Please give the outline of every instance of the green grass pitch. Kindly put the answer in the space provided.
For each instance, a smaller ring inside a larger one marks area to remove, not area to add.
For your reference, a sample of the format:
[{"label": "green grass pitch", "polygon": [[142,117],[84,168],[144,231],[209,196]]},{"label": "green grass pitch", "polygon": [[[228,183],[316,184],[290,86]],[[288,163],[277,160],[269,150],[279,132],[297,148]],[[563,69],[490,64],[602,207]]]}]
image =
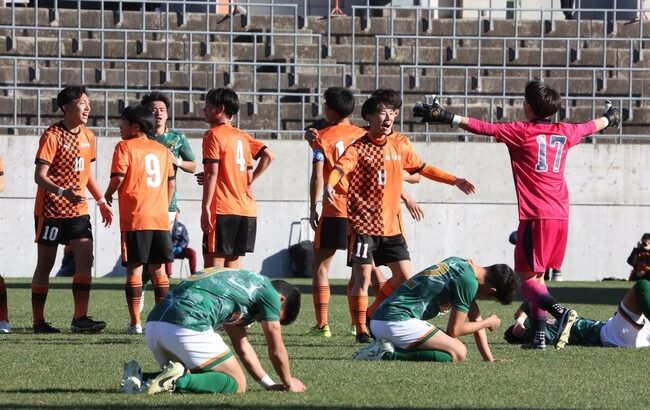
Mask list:
[{"label": "green grass pitch", "polygon": [[[291,359],[292,373],[306,384],[308,390],[303,394],[267,392],[249,378],[249,391],[241,396],[171,394],[152,396],[128,396],[120,393],[119,386],[123,363],[132,358],[138,360],[146,371],[154,371],[158,367],[149,354],[142,336],[124,334],[128,319],[123,289],[123,279],[100,279],[95,281],[91,297],[90,315],[108,322],[107,330],[98,335],[76,335],[68,332],[72,309],[70,279],[53,279],[46,307],[46,319],[65,332],[59,335],[35,335],[30,332],[31,310],[28,279],[7,279],[10,315],[14,333],[0,335],[0,408],[35,409],[102,408],[135,409],[195,409],[234,408],[238,409],[399,408],[650,408],[647,384],[650,367],[650,349],[631,350],[569,346],[563,351],[525,351],[502,341],[502,333],[511,321],[516,305],[502,306],[494,302],[479,302],[484,316],[495,312],[502,320],[501,330],[489,334],[492,349],[499,362],[483,363],[471,337],[462,338],[470,348],[467,362],[456,365],[429,363],[381,362],[354,362],[349,358],[359,347],[345,331],[349,323],[344,281],[333,281],[330,317],[334,337],[325,339],[302,336],[314,322],[309,280],[292,280],[303,292],[302,311],[296,323],[282,330]],[[559,300],[577,309],[580,315],[597,319],[608,319],[630,283],[620,282],[562,282],[549,285]],[[268,361],[258,325],[250,330],[252,342],[269,374],[278,380]],[[145,315],[154,301],[150,289],[147,293]],[[446,326],[445,317],[435,323]]]}]

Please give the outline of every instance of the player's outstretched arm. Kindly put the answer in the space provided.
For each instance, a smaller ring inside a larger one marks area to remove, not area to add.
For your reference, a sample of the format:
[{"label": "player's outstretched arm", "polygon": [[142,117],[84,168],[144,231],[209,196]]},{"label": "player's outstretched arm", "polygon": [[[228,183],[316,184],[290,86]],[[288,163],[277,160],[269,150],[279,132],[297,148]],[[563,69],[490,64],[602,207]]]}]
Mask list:
[{"label": "player's outstretched arm", "polygon": [[303,392],[305,388],[304,384],[299,380],[291,376],[289,358],[282,337],[280,322],[272,321],[262,321],[261,323],[268,349],[269,358],[276,372],[281,378],[283,387],[276,389],[295,392]]},{"label": "player's outstretched arm", "polygon": [[240,325],[224,325],[224,327],[231,340],[235,352],[241,361],[244,367],[254,380],[263,385],[268,391],[274,384],[270,379],[267,373],[263,368],[255,351],[248,339],[246,331],[244,327]]},{"label": "player's outstretched arm", "polygon": [[268,146],[261,154],[261,156],[253,173],[252,177],[251,184],[260,176],[266,171],[275,158],[275,156]]},{"label": "player's outstretched arm", "polygon": [[118,190],[124,180],[124,176],[118,175],[113,175],[110,180],[107,188],[104,194],[105,199],[109,205],[112,205],[113,198],[113,194]]},{"label": "player's outstretched arm", "polygon": [[201,228],[204,233],[208,233],[212,227],[212,222],[210,213],[210,209],[216,187],[217,180],[219,169],[219,164],[216,162],[209,162],[204,164],[203,181],[202,207],[201,218]]},{"label": "player's outstretched arm", "polygon": [[482,329],[490,328],[490,330],[494,330],[500,326],[500,320],[496,315],[492,315],[486,319],[475,322],[467,322],[468,313],[460,311],[452,307],[447,328],[447,334],[452,337],[458,338],[458,337],[474,333]]}]

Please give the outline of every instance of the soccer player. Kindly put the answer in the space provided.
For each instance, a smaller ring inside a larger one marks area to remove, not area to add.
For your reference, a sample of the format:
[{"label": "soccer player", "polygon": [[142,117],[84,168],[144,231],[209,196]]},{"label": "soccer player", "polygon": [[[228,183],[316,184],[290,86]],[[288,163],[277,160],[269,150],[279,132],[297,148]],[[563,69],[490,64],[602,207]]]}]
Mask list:
[{"label": "soccer player", "polygon": [[122,121],[120,127],[121,141],[116,144],[112,160],[110,182],[104,196],[111,204],[113,194],[118,191],[120,219],[122,262],[127,271],[125,291],[130,318],[130,324],[126,332],[130,334],[142,334],[142,329],[139,312],[142,293],[142,276],[143,264],[148,263],[152,277],[156,304],[164,299],[169,289],[169,280],[162,265],[173,260],[172,244],[167,212],[174,190],[174,159],[170,151],[159,143],[148,138],[154,126],[154,117],[149,108],[138,105],[125,108],[121,115]]},{"label": "soccer player", "polygon": [[[196,165],[195,156],[189,144],[187,137],[181,132],[176,130],[172,130],[167,127],[167,123],[170,103],[168,96],[158,91],[155,91],[142,97],[141,104],[151,110],[154,116],[154,126],[151,138],[159,142],[169,149],[174,158],[175,176],[178,168],[188,173],[194,173],[196,169]],[[177,184],[173,193],[172,200],[169,205],[168,213],[170,229],[171,230],[176,216],[177,204]]]},{"label": "soccer player", "polygon": [[[146,342],[155,359],[163,369],[162,373],[143,376],[139,365],[133,361],[125,364],[122,387],[124,392],[152,394],[167,391],[203,393],[242,393],[246,391],[246,378],[236,358],[215,329],[222,327],[229,336],[235,352],[250,375],[266,389],[302,392],[305,388],[302,382],[291,375],[289,357],[282,338],[281,325],[288,325],[297,318],[300,308],[300,293],[296,287],[284,281],[271,279],[250,271],[226,268],[208,268],[195,274],[175,287],[163,302],[154,307],[147,320],[146,331]],[[259,321],[266,340],[270,362],[281,379],[277,385],[263,368],[247,336],[246,325]],[[141,386],[143,378],[153,377],[145,385]]]},{"label": "soccer player", "polygon": [[[348,180],[344,177],[334,188],[336,195],[333,203],[323,202],[320,216],[317,209],[317,201],[325,181],[329,178],[335,163],[349,145],[357,139],[366,134],[366,129],[351,124],[349,117],[354,109],[354,96],[348,89],[341,87],[329,87],[324,94],[324,116],[330,125],[320,130],[312,128],[307,130],[305,136],[313,150],[312,172],[310,182],[310,224],[315,231],[312,291],[317,324],[306,334],[312,336],[331,337],[331,330],[328,321],[328,311],[331,294],[328,278],[329,269],[336,250],[347,248],[347,200]],[[412,216],[418,220],[422,217],[422,211],[417,203],[403,190],[402,198]],[[386,280],[380,268],[374,267],[372,274],[373,288],[378,295]],[[348,299],[351,315],[354,317],[351,292],[353,287],[352,277],[348,284]],[[412,183],[419,183],[419,174],[412,176],[406,172],[405,180]]]},{"label": "soccer player", "polygon": [[[232,121],[239,110],[239,100],[235,91],[225,88],[211,89],[207,94],[204,111],[205,120],[212,127],[203,136],[203,188],[201,222],[201,227],[204,233],[203,242],[204,267],[224,267],[240,268],[241,258],[248,252],[254,252],[257,216],[256,204],[252,194],[252,184],[268,167],[274,159],[272,152],[262,143],[232,125]],[[253,160],[260,160],[253,171]]]},{"label": "soccer player", "polygon": [[400,203],[400,195],[402,191],[402,171],[421,174],[427,178],[455,186],[468,195],[474,191],[474,186],[465,179],[458,178],[423,162],[417,155],[410,144],[392,136],[395,111],[389,104],[389,100],[371,96],[362,106],[362,116],[369,124],[367,134],[350,145],[336,163],[327,181],[324,191],[323,202],[334,202],[336,197],[334,188],[343,177],[348,176],[347,209],[351,235],[348,244],[348,262],[353,266],[353,302],[358,342],[368,343],[370,339],[365,322],[368,302],[368,290],[373,264],[389,266],[393,274],[376,297],[375,306],[411,275],[410,258],[403,232]]},{"label": "soccer player", "polygon": [[[487,361],[494,361],[493,356],[489,346],[485,329],[495,330],[500,324],[500,319],[494,314],[483,320],[476,297],[494,298],[503,304],[511,304],[516,290],[516,276],[509,266],[500,264],[483,267],[476,266],[471,260],[457,257],[450,257],[415,275],[402,284],[394,293],[381,303],[371,318],[370,327],[373,335],[379,339],[357,352],[352,358],[359,360],[388,360],[458,362],[465,361],[467,354],[466,346],[457,338],[473,333],[475,342],[483,359]],[[441,331],[438,327],[426,321],[450,311],[446,331]]]},{"label": "soccer player", "polygon": [[445,123],[458,126],[475,134],[494,136],[498,142],[505,143],[509,151],[519,209],[519,224],[515,249],[515,269],[521,281],[521,292],[530,305],[535,335],[531,344],[525,347],[537,349],[545,349],[545,331],[547,311],[561,322],[563,314],[569,314],[569,310],[557,302],[550,294],[544,283],[544,272],[549,268],[560,269],[564,258],[568,233],[569,196],[564,174],[566,157],[570,148],[581,142],[582,138],[611,126],[618,126],[620,120],[618,110],[610,106],[602,117],[581,124],[553,123],[550,118],[561,108],[561,98],[558,92],[541,81],[533,80],[526,85],[525,92],[524,111],[527,121],[504,123],[491,123],[452,114],[435,101],[432,106],[416,105],[413,112],[414,116],[424,117],[424,121],[434,123]]},{"label": "soccer player", "polygon": [[[643,279],[637,282],[628,291],[620,303],[615,313],[606,321],[599,321],[577,316],[574,323],[565,338],[561,339],[563,323],[549,318],[546,328],[545,337],[547,344],[617,347],[626,348],[650,347],[650,285],[650,281]],[[515,314],[515,323],[506,330],[504,337],[506,341],[513,344],[530,343],[533,335],[532,326],[528,318],[530,311],[528,303],[524,302]]]},{"label": "soccer player", "polygon": [[[9,322],[8,315],[8,307],[7,300],[6,285],[1,275],[0,278],[0,333],[9,333],[11,330],[11,326]],[[4,189],[4,163],[0,157],[0,194]]]},{"label": "soccer player", "polygon": [[93,260],[93,239],[86,196],[86,188],[96,201],[105,227],[111,224],[113,215],[110,207],[102,197],[100,189],[91,171],[91,163],[95,160],[96,150],[94,134],[86,126],[91,107],[87,92],[83,86],[68,86],[57,94],[57,104],[63,113],[63,120],[52,125],[41,136],[35,160],[36,167],[34,177],[37,187],[34,212],[35,218],[35,241],[37,245],[37,263],[31,285],[32,297],[33,333],[61,333],[44,319],[44,310],[49,288],[49,275],[54,264],[59,244],[69,244],[75,257],[76,270],[73,276],[72,290],[74,301],[74,312],[71,328],[71,332],[99,332],[106,326],[106,322],[93,320],[87,316],[90,290],[92,281],[91,271]]}]

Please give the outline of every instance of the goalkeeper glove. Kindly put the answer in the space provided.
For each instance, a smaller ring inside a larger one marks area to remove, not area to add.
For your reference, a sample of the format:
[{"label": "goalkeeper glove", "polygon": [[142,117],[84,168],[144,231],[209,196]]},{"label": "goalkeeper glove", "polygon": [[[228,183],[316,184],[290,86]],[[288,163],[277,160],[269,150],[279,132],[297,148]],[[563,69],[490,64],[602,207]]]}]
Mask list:
[{"label": "goalkeeper glove", "polygon": [[413,108],[413,117],[422,117],[424,122],[431,123],[435,123],[452,124],[454,114],[444,109],[439,103],[437,97],[435,97],[433,102],[431,105],[418,102]]},{"label": "goalkeeper glove", "polygon": [[602,116],[606,118],[609,122],[608,127],[613,127],[620,128],[620,113],[618,108],[614,107],[608,99],[606,103],[607,105],[607,110]]}]

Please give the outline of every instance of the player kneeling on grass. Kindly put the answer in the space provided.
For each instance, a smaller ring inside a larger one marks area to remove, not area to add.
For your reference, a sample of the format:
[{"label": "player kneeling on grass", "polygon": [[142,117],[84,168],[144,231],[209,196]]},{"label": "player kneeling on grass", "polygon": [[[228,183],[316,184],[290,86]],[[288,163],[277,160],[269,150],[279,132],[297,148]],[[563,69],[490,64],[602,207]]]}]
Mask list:
[{"label": "player kneeling on grass", "polygon": [[[547,344],[565,345],[596,346],[631,348],[650,347],[650,341],[650,281],[643,279],[630,288],[620,303],[616,312],[606,321],[599,321],[577,316],[564,339],[560,338],[565,324],[558,321],[549,320],[545,335]],[[533,334],[531,324],[528,318],[529,308],[527,303],[523,303],[515,314],[515,324],[509,327],[504,334],[504,339],[508,342],[514,344],[530,343]]]},{"label": "player kneeling on grass", "polygon": [[[208,268],[195,274],[175,287],[162,302],[155,306],[148,318],[145,332],[147,345],[157,361],[163,369],[162,373],[142,374],[140,367],[134,360],[124,365],[123,392],[151,394],[168,391],[203,393],[242,393],[246,391],[246,378],[237,360],[215,329],[222,327],[230,338],[235,351],[252,377],[268,390],[302,392],[305,388],[302,382],[291,375],[288,355],[282,339],[281,326],[290,324],[297,318],[300,308],[300,293],[296,287],[284,281],[274,280],[250,271],[225,268]],[[277,385],[266,373],[247,337],[246,326],[255,321],[260,321],[268,348],[269,359],[281,380]],[[142,380],[149,377],[149,381],[141,387]]]},{"label": "player kneeling on grass", "polygon": [[[495,330],[500,324],[500,319],[495,315],[482,319],[479,307],[475,299],[479,297],[494,297],[503,304],[510,304],[514,298],[516,287],[516,278],[512,269],[507,265],[499,264],[486,267],[477,266],[470,260],[457,257],[450,257],[422,271],[405,282],[390,296],[380,304],[370,320],[370,328],[377,340],[355,354],[353,358],[359,360],[396,360],[415,361],[460,362],[465,360],[467,353],[466,347],[458,338],[472,333],[478,348],[485,362],[494,360],[489,347],[485,329]],[[446,332],[426,321],[448,311],[451,310]]]}]

